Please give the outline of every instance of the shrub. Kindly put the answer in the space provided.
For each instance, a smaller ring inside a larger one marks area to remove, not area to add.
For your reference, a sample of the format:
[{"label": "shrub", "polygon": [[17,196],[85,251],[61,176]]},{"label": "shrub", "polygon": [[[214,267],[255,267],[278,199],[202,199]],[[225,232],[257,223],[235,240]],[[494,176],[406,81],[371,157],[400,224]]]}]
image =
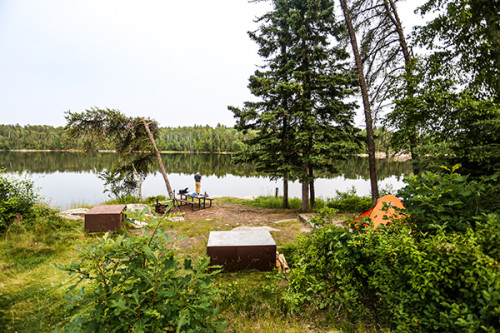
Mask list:
[{"label": "shrub", "polygon": [[[285,298],[290,309],[299,312],[307,303],[318,309],[342,309],[352,318],[372,319],[397,331],[443,331],[494,332],[500,325],[500,251],[498,246],[500,239],[500,217],[497,213],[477,214],[489,210],[468,200],[476,195],[485,196],[483,190],[488,188],[479,182],[473,183],[451,171],[444,174],[425,173],[420,176],[409,178],[409,188],[404,190],[410,214],[419,213],[417,222],[425,221],[419,226],[398,221],[378,228],[364,227],[365,220],[350,221],[353,231],[328,225],[302,237],[292,259],[293,267],[288,291]],[[427,199],[425,193],[432,198]]]},{"label": "shrub", "polygon": [[125,195],[123,196],[114,198],[106,201],[105,204],[132,204],[140,202],[139,198],[137,196],[129,195]]},{"label": "shrub", "polygon": [[407,186],[398,192],[398,196],[402,197],[407,212],[415,224],[412,228],[423,232],[435,233],[438,229],[447,232],[453,231],[464,232],[469,228],[475,229],[477,220],[484,214],[492,213],[498,210],[493,200],[498,200],[498,189],[490,185],[491,179],[487,182],[469,181],[468,176],[464,176],[454,172],[459,169],[461,165],[455,165],[451,170],[443,166],[444,171],[439,173],[424,172],[419,175],[414,175],[405,179]]},{"label": "shrub", "polygon": [[328,200],[326,203],[327,207],[336,209],[341,213],[358,213],[366,211],[372,207],[372,199],[369,197],[361,197],[357,195],[354,187],[349,190],[345,192],[336,191],[336,197]]},{"label": "shrub", "polygon": [[152,196],[148,197],[143,201],[147,204],[153,205],[154,204],[158,201],[158,202],[162,202],[167,200],[166,196],[162,195],[158,195],[156,196]]},{"label": "shrub", "polygon": [[0,232],[4,231],[13,223],[16,218],[19,220],[23,220],[31,218],[34,214],[34,206],[39,197],[35,192],[33,182],[27,179],[19,180],[11,179],[0,172]]},{"label": "shrub", "polygon": [[174,257],[172,235],[168,235],[159,227],[161,220],[157,217],[151,221],[150,226],[144,228],[142,235],[112,238],[107,233],[97,244],[83,250],[81,262],[74,262],[64,269],[80,278],[71,290],[75,289],[81,282],[85,282],[77,294],[68,294],[75,313],[63,331],[111,332],[138,331],[150,331],[175,332],[184,331],[211,332],[223,330],[224,325],[217,317],[219,310],[212,304],[217,292],[211,285],[212,276],[218,271],[208,272],[209,258],[200,258],[194,265],[190,259],[186,259],[181,262]]},{"label": "shrub", "polygon": [[380,323],[401,331],[493,331],[500,325],[500,289],[499,258],[490,256],[484,251],[474,232],[446,234],[442,232],[417,241],[410,229],[401,224],[392,224],[383,231],[368,228],[358,233],[352,233],[345,229],[331,226],[316,230],[310,238],[304,238],[299,250],[295,255],[287,299],[290,308],[297,311],[303,304],[311,304],[319,309],[328,308],[336,309],[343,308],[351,317],[374,318]]}]

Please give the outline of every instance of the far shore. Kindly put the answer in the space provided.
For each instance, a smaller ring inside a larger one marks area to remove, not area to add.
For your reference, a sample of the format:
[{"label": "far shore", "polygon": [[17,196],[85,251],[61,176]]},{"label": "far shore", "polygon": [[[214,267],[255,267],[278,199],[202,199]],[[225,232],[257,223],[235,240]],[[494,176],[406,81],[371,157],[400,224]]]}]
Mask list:
[{"label": "far shore", "polygon": [[[58,152],[81,153],[85,153],[85,151],[84,150],[74,149],[63,149],[47,150],[27,149],[23,149],[1,150],[0,148],[0,151],[7,152]],[[228,154],[232,154],[232,152],[220,152],[216,153],[208,152],[200,152],[178,151],[160,151],[160,154],[219,154],[223,155]],[[97,150],[96,153],[116,153],[116,150]]]},{"label": "far shore", "polygon": [[[398,154],[388,155],[383,152],[377,152],[375,158],[378,159],[384,159],[391,158],[397,162],[404,162],[412,159],[410,154]],[[24,152],[28,153],[33,152],[59,152],[80,153],[84,153],[84,150],[70,149],[47,150],[25,149],[17,149],[15,150],[0,150],[6,152]],[[160,151],[160,154],[220,154],[224,155],[228,154],[232,154],[232,152],[221,152],[217,153],[207,152],[199,152],[177,151]],[[96,153],[116,153],[116,150],[97,150]],[[368,154],[358,154],[359,157],[368,157]]]}]

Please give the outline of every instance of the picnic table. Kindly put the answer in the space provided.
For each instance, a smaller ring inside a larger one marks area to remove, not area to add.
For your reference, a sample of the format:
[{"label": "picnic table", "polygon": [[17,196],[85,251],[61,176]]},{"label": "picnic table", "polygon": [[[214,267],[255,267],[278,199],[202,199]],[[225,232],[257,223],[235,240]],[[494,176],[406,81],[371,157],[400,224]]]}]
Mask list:
[{"label": "picnic table", "polygon": [[173,203],[174,201],[174,206],[178,207],[185,206],[190,206],[193,211],[209,208],[212,206],[212,202],[214,198],[202,195],[198,195],[186,193],[177,193],[178,197],[176,196],[174,191],[174,196]]}]

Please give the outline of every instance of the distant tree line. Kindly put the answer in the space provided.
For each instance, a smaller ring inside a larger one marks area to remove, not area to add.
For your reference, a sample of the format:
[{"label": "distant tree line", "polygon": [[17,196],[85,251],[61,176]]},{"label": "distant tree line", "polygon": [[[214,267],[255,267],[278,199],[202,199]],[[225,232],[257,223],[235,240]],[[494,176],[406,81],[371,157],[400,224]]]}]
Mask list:
[{"label": "distant tree line", "polygon": [[[161,151],[186,152],[206,152],[211,153],[234,152],[241,152],[246,146],[244,140],[255,136],[255,131],[244,134],[231,127],[218,125],[214,128],[207,126],[196,126],[173,127],[160,127],[157,143],[158,147]],[[55,127],[47,125],[0,125],[0,149],[5,151],[14,150],[56,150],[83,149],[83,143],[71,143],[67,141],[64,127]],[[392,155],[396,153],[390,146],[392,133],[383,129],[375,129],[375,140],[378,150]],[[108,143],[102,143],[99,148],[104,150],[112,148]],[[366,131],[362,130],[360,136],[366,136]]]},{"label": "distant tree line", "polygon": [[30,125],[22,126],[18,125],[0,125],[0,150],[7,150],[28,149],[43,150],[76,149],[76,145],[68,146],[65,141],[64,127],[56,127],[45,125]]},{"label": "distant tree line", "polygon": [[171,127],[161,128],[158,136],[157,143],[158,147],[162,150],[181,152],[208,152],[212,153],[231,152],[237,152],[242,150],[245,146],[242,140],[247,139],[253,135],[252,133],[244,134],[231,127],[222,126],[220,124],[213,128],[209,126],[197,126]]},{"label": "distant tree line", "polygon": [[[206,152],[210,153],[233,152],[241,151],[245,146],[242,140],[247,139],[253,135],[252,133],[243,134],[230,127],[218,125],[214,128],[207,126],[196,126],[172,127],[166,127],[160,128],[157,143],[158,149],[164,151],[187,152]],[[66,133],[64,127],[56,127],[45,125],[0,125],[0,150],[18,150],[22,149],[47,150],[83,149],[83,142],[77,142],[73,143],[66,140]],[[98,146],[98,149],[111,149],[112,144],[104,142]]]},{"label": "distant tree line", "polygon": [[[5,169],[6,172],[13,172],[20,173],[24,172],[41,173],[68,172],[90,172],[99,173],[112,168],[119,158],[115,153],[91,153],[87,154],[76,152],[33,152],[27,153],[11,151],[0,152],[0,169]],[[266,176],[265,173],[257,171],[255,165],[251,163],[245,164],[232,164],[232,156],[227,154],[191,154],[177,153],[162,155],[163,164],[169,173],[192,174],[202,170],[204,176],[210,176],[223,177],[227,175],[246,177]],[[324,171],[317,173],[320,178],[330,178],[342,174],[345,179],[369,179],[368,158],[350,158],[348,160],[336,161],[337,174]],[[382,159],[377,162],[377,172],[381,180],[396,175],[409,175],[412,171],[412,166],[410,161],[394,163],[390,160]]]}]

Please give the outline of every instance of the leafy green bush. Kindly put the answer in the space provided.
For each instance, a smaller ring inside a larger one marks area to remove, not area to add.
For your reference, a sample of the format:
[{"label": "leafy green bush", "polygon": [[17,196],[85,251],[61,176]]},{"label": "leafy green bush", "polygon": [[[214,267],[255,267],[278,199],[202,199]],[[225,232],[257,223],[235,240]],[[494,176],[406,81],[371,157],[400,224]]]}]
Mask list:
[{"label": "leafy green bush", "polygon": [[20,180],[11,179],[0,172],[0,232],[5,231],[9,225],[13,223],[16,218],[19,220],[23,220],[31,218],[34,214],[34,207],[38,197],[34,190],[34,183],[28,179]]},{"label": "leafy green bush", "polygon": [[[300,248],[295,255],[287,299],[289,308],[298,312],[303,304],[311,304],[319,309],[330,308],[343,308],[351,317],[374,318],[379,322],[400,331],[485,331],[494,332],[500,323],[500,289],[499,258],[486,254],[475,233],[470,230],[463,234],[454,233],[449,235],[442,232],[417,241],[410,229],[401,224],[392,224],[384,232],[369,228],[357,233],[350,233],[347,229],[329,226],[316,230],[311,237],[302,239]],[[500,227],[496,216],[496,229]]]},{"label": "leafy green bush", "polygon": [[124,332],[128,331],[143,332],[182,332],[186,331],[197,332],[213,332],[223,330],[224,324],[217,316],[219,309],[213,305],[218,290],[212,288],[211,279],[218,271],[208,272],[209,258],[200,258],[194,265],[188,258],[181,262],[174,257],[172,237],[159,227],[161,221],[157,216],[143,231],[142,235],[112,238],[107,233],[97,244],[83,250],[81,262],[75,262],[63,269],[78,276],[79,280],[71,289],[75,289],[81,282],[85,282],[78,293],[70,293],[70,300],[75,313],[63,331],[108,332]]},{"label": "leafy green bush", "polygon": [[285,300],[290,311],[299,311],[307,304],[318,309],[340,309],[352,318],[370,319],[397,331],[443,331],[494,332],[500,325],[500,216],[493,212],[482,214],[487,208],[475,205],[469,199],[486,188],[484,184],[467,182],[467,178],[456,174],[451,170],[446,174],[425,173],[421,176],[409,178],[407,187],[404,191],[408,203],[404,202],[411,214],[418,213],[417,222],[423,225],[397,221],[376,229],[363,226],[364,221],[352,221],[352,225],[360,227],[353,231],[328,225],[302,237],[290,261],[294,263]]},{"label": "leafy green bush", "polygon": [[452,169],[442,167],[446,171],[438,173],[424,172],[418,175],[414,175],[405,179],[407,186],[398,192],[398,196],[402,197],[407,211],[415,224],[411,228],[424,232],[434,233],[438,230],[449,232],[453,231],[464,232],[469,228],[475,229],[477,220],[484,214],[498,212],[498,208],[495,203],[498,199],[498,189],[491,185],[495,180],[489,179],[487,183],[475,180],[471,181],[465,176],[455,173],[461,166],[456,164]]},{"label": "leafy green bush", "polygon": [[336,209],[340,213],[360,213],[366,211],[372,207],[372,201],[370,197],[361,197],[356,194],[354,187],[349,190],[345,192],[336,191],[336,197],[331,199],[327,200],[326,205],[327,207]]},{"label": "leafy green bush", "polygon": [[143,201],[147,204],[153,205],[157,202],[155,201],[162,202],[167,200],[166,196],[162,195],[158,195],[156,196],[152,196],[148,197]]},{"label": "leafy green bush", "polygon": [[114,199],[107,200],[104,204],[132,204],[140,202],[139,198],[137,196],[129,195],[125,195],[123,196],[114,198]]}]

